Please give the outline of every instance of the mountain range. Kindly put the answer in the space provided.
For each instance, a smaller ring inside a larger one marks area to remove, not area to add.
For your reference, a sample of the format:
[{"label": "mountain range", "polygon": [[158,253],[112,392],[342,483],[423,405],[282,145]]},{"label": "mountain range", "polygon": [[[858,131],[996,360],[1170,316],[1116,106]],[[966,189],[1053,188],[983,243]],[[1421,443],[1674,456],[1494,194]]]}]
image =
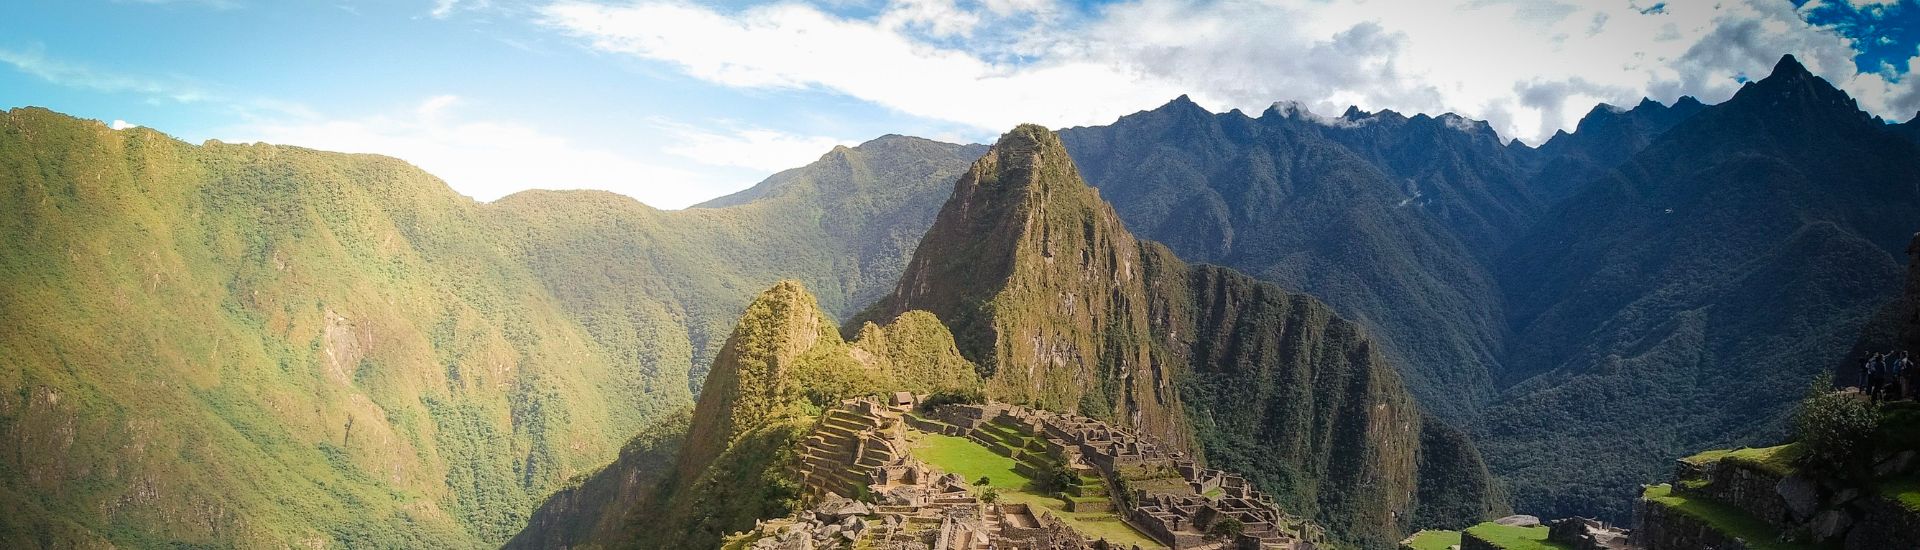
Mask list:
[{"label": "mountain range", "polygon": [[[1873,339],[1861,331],[1874,316],[1897,316],[1907,240],[1920,223],[1920,125],[1884,125],[1790,57],[1726,102],[1598,106],[1574,129],[1535,147],[1500,140],[1484,123],[1464,118],[1353,110],[1328,118],[1282,102],[1258,115],[1208,112],[1184,97],[1104,126],[1041,131],[996,150],[892,135],[833,152],[734,195],[670,213],[609,193],[530,191],[481,205],[397,160],[270,145],[186,144],[149,129],[118,130],[36,108],[11,109],[0,128],[0,247],[0,435],[17,451],[0,458],[1,540],[10,546],[93,544],[476,546],[580,540],[704,541],[781,502],[779,493],[717,501],[698,482],[768,467],[779,430],[728,456],[739,425],[776,426],[783,413],[859,388],[975,368],[981,388],[996,398],[1094,415],[1147,431],[1239,472],[1349,541],[1375,547],[1411,527],[1475,519],[1507,504],[1530,514],[1624,517],[1637,485],[1698,448],[1772,442],[1805,382]],[[819,328],[799,363],[854,365],[886,376],[742,388],[749,322],[762,309]],[[768,394],[766,413],[722,422],[708,395]],[[1362,405],[1384,405],[1404,435],[1355,436]],[[654,538],[658,517],[697,517],[708,531]]]}]

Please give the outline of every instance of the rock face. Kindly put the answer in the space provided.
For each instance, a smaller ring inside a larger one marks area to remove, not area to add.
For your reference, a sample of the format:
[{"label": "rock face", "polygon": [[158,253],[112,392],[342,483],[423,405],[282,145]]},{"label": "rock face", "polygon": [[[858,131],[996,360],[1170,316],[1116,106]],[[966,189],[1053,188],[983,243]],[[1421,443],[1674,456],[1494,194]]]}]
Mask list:
[{"label": "rock face", "polygon": [[1634,544],[1638,547],[1650,550],[1694,550],[1703,549],[1726,550],[1747,550],[1751,547],[1743,541],[1693,517],[1673,509],[1659,506],[1649,506],[1641,509],[1638,524],[1633,533]]},{"label": "rock face", "polygon": [[1468,523],[1504,507],[1504,497],[1494,488],[1470,443],[1416,407],[1394,371],[1361,329],[1318,302],[1223,268],[1186,265],[1163,246],[1134,239],[1094,190],[1085,185],[1055,135],[1035,125],[1009,131],[959,182],[894,292],[862,316],[881,319],[912,309],[927,309],[952,326],[961,352],[981,365],[989,396],[999,400],[1092,416],[1198,452],[1215,467],[1245,473],[1290,509],[1312,517],[1349,542],[1385,548],[1419,523]]}]

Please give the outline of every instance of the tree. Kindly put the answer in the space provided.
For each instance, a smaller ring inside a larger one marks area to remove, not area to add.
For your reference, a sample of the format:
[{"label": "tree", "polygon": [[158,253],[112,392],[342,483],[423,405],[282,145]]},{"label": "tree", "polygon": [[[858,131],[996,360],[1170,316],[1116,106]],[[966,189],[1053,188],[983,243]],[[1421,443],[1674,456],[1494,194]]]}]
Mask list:
[{"label": "tree", "polygon": [[1000,495],[997,489],[992,488],[988,488],[980,494],[980,501],[983,503],[992,504],[998,502]]},{"label": "tree", "polygon": [[1879,418],[1877,406],[1868,399],[1857,394],[1831,391],[1832,374],[1822,374],[1814,383],[1808,394],[1797,407],[1793,421],[1796,438],[1804,451],[1800,465],[1812,468],[1831,468],[1841,475],[1853,471],[1871,457],[1872,442]]},{"label": "tree", "polygon": [[1231,539],[1236,537],[1244,532],[1244,525],[1240,520],[1230,517],[1225,517],[1213,521],[1207,528],[1203,539],[1209,541],[1215,541]]}]

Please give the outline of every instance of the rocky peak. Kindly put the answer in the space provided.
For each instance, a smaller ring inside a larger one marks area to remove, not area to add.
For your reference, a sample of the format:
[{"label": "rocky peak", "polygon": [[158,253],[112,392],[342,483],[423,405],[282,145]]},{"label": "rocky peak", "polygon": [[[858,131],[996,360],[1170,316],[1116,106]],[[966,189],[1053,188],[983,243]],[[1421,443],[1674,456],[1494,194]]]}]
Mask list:
[{"label": "rocky peak", "polygon": [[929,310],[947,323],[962,354],[979,365],[992,396],[1054,410],[1079,411],[1184,444],[1187,439],[1178,406],[1150,357],[1154,353],[1143,338],[1116,343],[1120,335],[1148,335],[1142,248],[1111,209],[1081,177],[1058,137],[1043,127],[1023,124],[1004,135],[955,185],[955,191],[926,234],[895,291],[853,322],[888,318],[914,309]]},{"label": "rocky peak", "polygon": [[797,359],[823,339],[840,340],[839,336],[813,296],[797,281],[785,280],[764,291],[749,305],[717,356],[700,394],[689,430],[686,449],[680,457],[678,468],[684,478],[691,479],[745,431],[780,413],[793,392],[790,387],[794,382],[787,371]]},{"label": "rocky peak", "polygon": [[1871,123],[1872,116],[1859,109],[1856,101],[1826,80],[1811,73],[1791,55],[1785,55],[1775,66],[1771,75],[1743,87],[1724,105],[1743,110],[1756,117],[1764,115],[1780,120],[1794,127],[1818,120],[1826,119],[1857,125]]}]

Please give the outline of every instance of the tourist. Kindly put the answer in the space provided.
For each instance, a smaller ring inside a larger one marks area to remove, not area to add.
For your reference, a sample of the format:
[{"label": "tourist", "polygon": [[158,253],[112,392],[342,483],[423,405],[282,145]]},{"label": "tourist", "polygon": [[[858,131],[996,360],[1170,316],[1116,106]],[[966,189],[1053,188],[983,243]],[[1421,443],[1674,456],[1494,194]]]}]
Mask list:
[{"label": "tourist", "polygon": [[1916,372],[1913,362],[1910,360],[1908,351],[1900,350],[1897,358],[1891,361],[1892,380],[1898,387],[1900,399],[1911,399],[1920,398],[1920,383],[1916,383],[1920,378],[1920,372]]},{"label": "tourist", "polygon": [[1869,352],[1864,355],[1858,369],[1858,386],[1862,393],[1871,394],[1873,388],[1871,382],[1872,367],[1877,356],[1877,353]]},{"label": "tourist", "polygon": [[1880,399],[1885,383],[1885,367],[1884,354],[1875,352],[1869,359],[1866,366],[1866,390],[1869,397],[1876,401]]}]

